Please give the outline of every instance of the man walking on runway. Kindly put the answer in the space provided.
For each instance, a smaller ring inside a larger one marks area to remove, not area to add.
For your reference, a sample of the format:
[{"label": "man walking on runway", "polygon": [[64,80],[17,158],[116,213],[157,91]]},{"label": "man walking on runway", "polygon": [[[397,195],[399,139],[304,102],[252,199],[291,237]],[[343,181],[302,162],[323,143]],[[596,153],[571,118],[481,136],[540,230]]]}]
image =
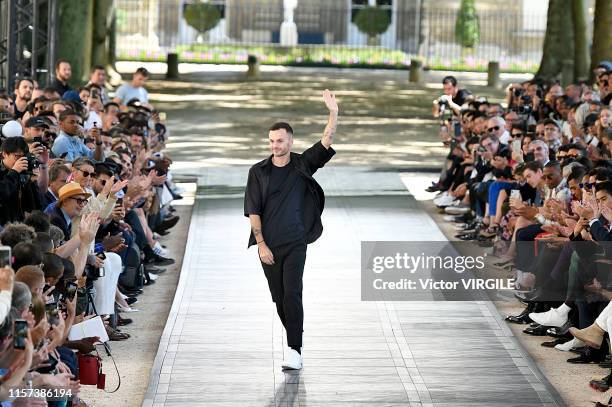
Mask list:
[{"label": "man walking on runway", "polygon": [[334,95],[326,89],[322,97],[329,112],[329,118],[321,140],[300,154],[291,152],[293,141],[293,130],[289,124],[282,122],[275,123],[269,130],[269,143],[272,155],[250,167],[245,194],[244,213],[250,219],[251,233],[248,246],[257,245],[260,260],[279,316],[287,332],[288,354],[282,365],[284,369],[302,369],[301,353],[303,326],[302,281],[307,244],[314,242],[322,233],[321,213],[324,207],[324,192],[312,176],[318,169],[323,167],[335,153],[331,146],[337,123],[338,107]]}]

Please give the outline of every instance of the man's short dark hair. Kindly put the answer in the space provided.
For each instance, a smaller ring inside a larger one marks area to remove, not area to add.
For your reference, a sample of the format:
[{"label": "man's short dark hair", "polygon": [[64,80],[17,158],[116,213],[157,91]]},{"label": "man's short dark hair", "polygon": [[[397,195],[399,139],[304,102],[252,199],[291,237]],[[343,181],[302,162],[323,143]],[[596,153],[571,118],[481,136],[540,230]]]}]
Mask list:
[{"label": "man's short dark hair", "polygon": [[29,150],[27,143],[23,137],[10,137],[2,141],[1,149],[2,153],[11,154],[19,152],[26,154]]},{"label": "man's short dark hair", "polygon": [[559,124],[554,120],[549,118],[546,118],[548,119],[544,119],[541,123],[545,126],[547,125],[551,125],[551,124],[558,128],[559,130],[561,129]]},{"label": "man's short dark hair", "polygon": [[142,67],[139,67],[135,72],[135,74],[139,74],[147,78],[151,75],[150,74],[149,72],[146,68]]},{"label": "man's short dark hair", "polygon": [[269,129],[269,131],[273,131],[283,129],[285,129],[288,134],[292,136],[294,134],[292,128],[288,123],[284,122],[275,122]]},{"label": "man's short dark hair", "polygon": [[612,181],[608,180],[603,182],[597,183],[595,185],[595,190],[598,191],[603,191],[607,193],[608,195],[612,196]]},{"label": "man's short dark hair", "polygon": [[96,64],[98,65],[94,65],[91,70],[91,73],[93,73],[98,70],[102,70],[106,71],[104,66],[102,65]]},{"label": "man's short dark hair", "polygon": [[530,161],[526,163],[525,163],[523,171],[528,169],[534,172],[541,171],[544,169],[539,161]]},{"label": "man's short dark hair", "polygon": [[561,172],[561,166],[560,162],[556,161],[550,161],[543,167],[546,168],[552,168],[558,172]]},{"label": "man's short dark hair", "polygon": [[450,76],[450,75],[443,78],[442,83],[443,85],[447,83],[449,83],[454,87],[458,86],[457,85],[457,80],[454,76]]},{"label": "man's short dark hair", "polygon": [[28,77],[22,77],[15,81],[15,89],[18,89],[20,85],[23,81],[27,81],[31,83],[33,87],[34,83],[34,81],[32,78]]},{"label": "man's short dark hair", "polygon": [[53,241],[48,233],[42,232],[38,232],[33,242],[39,249],[43,254],[49,253],[53,252],[54,246]]},{"label": "man's short dark hair", "polygon": [[37,266],[42,263],[42,253],[38,247],[32,242],[23,242],[16,244],[12,251],[13,257],[13,266],[14,270],[18,270],[20,268],[24,266],[33,265]]},{"label": "man's short dark hair", "polygon": [[37,210],[30,212],[26,217],[24,221],[25,224],[32,227],[37,233],[41,232],[48,233],[50,226],[50,220],[48,216],[41,211]]},{"label": "man's short dark hair", "polygon": [[61,58],[57,60],[55,64],[55,71],[57,71],[62,63],[68,63],[70,66],[70,61],[66,60],[68,59]]},{"label": "man's short dark hair", "polygon": [[113,106],[120,108],[119,104],[111,101],[111,102],[106,103],[104,106],[104,111],[107,112],[108,108],[108,107]]},{"label": "man's short dark hair", "polygon": [[70,116],[76,116],[80,118],[81,118],[81,114],[80,116],[75,110],[67,109],[63,111],[62,111],[59,116],[59,121],[62,122],[68,118]]},{"label": "man's short dark hair", "polygon": [[95,167],[95,171],[96,175],[104,174],[110,176],[108,177],[113,177],[114,175],[113,171],[110,169],[109,165],[108,165],[104,163],[96,163]]},{"label": "man's short dark hair", "polygon": [[577,165],[572,168],[572,169],[567,179],[569,183],[569,181],[574,180],[579,183],[580,183],[586,174],[587,172],[586,168],[581,165]]},{"label": "man's short dark hair", "polygon": [[52,165],[49,169],[49,182],[53,182],[60,178],[61,174],[70,174],[70,168],[65,165],[61,164],[62,165]]}]

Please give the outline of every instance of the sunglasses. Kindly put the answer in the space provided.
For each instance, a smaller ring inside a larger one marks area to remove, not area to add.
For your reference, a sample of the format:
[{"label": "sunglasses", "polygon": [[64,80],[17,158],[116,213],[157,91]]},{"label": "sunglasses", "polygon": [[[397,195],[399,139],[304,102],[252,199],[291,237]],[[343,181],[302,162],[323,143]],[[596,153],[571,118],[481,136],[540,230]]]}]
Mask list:
[{"label": "sunglasses", "polygon": [[91,177],[95,176],[95,172],[90,172],[79,169],[78,169],[83,175],[83,177],[88,178],[86,177]]},{"label": "sunglasses", "polygon": [[69,198],[75,201],[80,205],[85,205],[88,201],[88,199],[82,198],[71,197]]},{"label": "sunglasses", "polygon": [[488,128],[488,131],[491,132],[500,130],[500,126],[495,126]]},{"label": "sunglasses", "polygon": [[580,183],[579,186],[580,188],[584,188],[589,189],[593,188],[596,185],[593,183]]}]

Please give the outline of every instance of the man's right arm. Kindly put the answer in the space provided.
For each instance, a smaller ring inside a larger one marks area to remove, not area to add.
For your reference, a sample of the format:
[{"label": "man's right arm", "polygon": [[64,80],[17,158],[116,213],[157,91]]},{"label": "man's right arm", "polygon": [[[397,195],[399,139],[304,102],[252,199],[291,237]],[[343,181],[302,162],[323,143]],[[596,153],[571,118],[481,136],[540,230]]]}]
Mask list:
[{"label": "man's right arm", "polygon": [[265,241],[262,232],[261,219],[260,215],[250,214],[249,217],[253,234],[257,243],[259,256],[262,262],[269,265],[274,265],[274,258],[272,253]]}]

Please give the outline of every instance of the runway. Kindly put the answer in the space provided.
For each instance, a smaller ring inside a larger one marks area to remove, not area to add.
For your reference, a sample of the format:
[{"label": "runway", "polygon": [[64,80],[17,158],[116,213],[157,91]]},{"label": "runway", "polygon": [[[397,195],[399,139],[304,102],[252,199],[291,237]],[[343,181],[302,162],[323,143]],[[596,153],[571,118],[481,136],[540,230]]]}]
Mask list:
[{"label": "runway", "polygon": [[491,303],[484,301],[477,302],[407,301],[371,302],[361,301],[360,241],[385,240],[442,241],[446,238],[403,185],[398,174],[365,168],[330,166],[319,171],[316,176],[326,192],[326,206],[323,216],[324,234],[316,243],[309,246],[304,277],[304,370],[286,374],[280,368],[285,344],[282,326],[278,320],[255,249],[246,250],[249,227],[248,219],[244,217],[240,186],[246,181],[246,168],[230,167],[208,171],[195,204],[180,282],[156,358],[143,405],[148,406],[340,406],[451,406],[455,407],[530,406],[562,406],[561,399],[524,352]]}]

